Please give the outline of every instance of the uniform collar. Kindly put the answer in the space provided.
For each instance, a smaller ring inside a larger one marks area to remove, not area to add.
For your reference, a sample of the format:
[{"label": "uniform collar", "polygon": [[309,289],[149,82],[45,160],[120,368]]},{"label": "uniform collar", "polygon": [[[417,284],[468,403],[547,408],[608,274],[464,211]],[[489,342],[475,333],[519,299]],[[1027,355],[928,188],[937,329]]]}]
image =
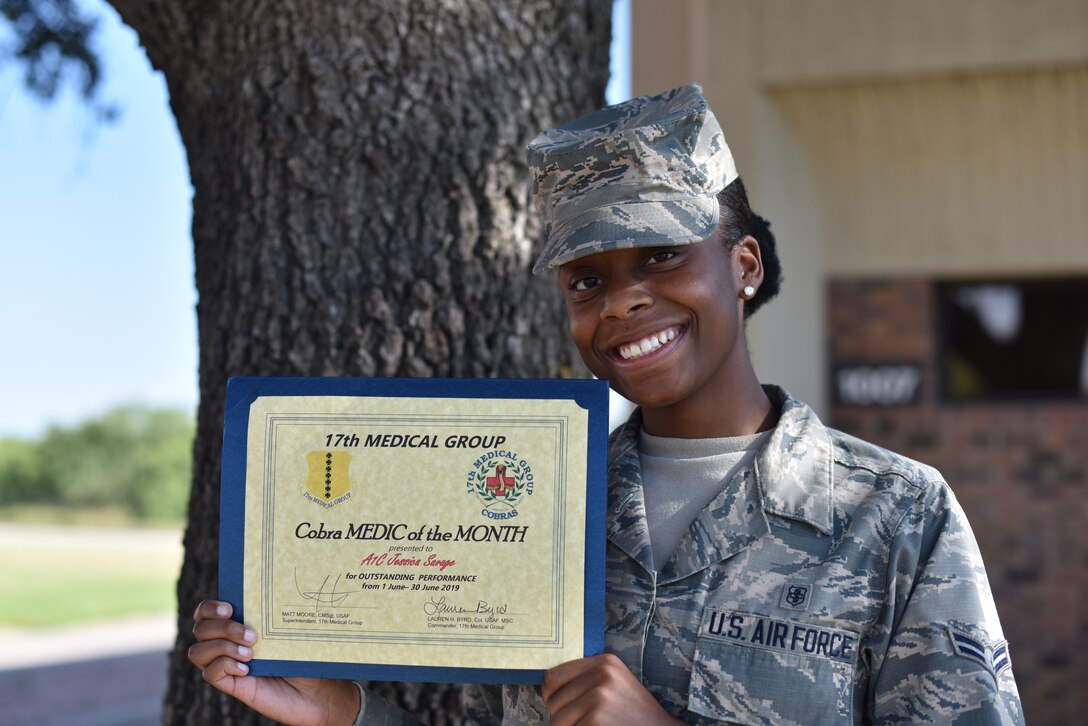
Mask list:
[{"label": "uniform collar", "polygon": [[[769,530],[765,513],[804,521],[826,535],[833,529],[833,482],[832,451],[828,432],[810,407],[792,398],[784,389],[774,386],[764,386],[766,393],[780,412],[779,420],[770,438],[757,455],[753,471],[739,473],[698,516],[661,575],[665,581],[684,576],[712,562],[727,558],[746,548]],[[642,414],[637,409],[625,424],[614,431],[610,441],[608,461],[609,478],[607,535],[609,539],[649,571],[653,571],[637,443]]]},{"label": "uniform collar", "polygon": [[608,539],[638,562],[648,571],[653,572],[652,557],[646,519],[639,454],[637,446],[638,432],[641,425],[641,412],[636,409],[627,422],[613,432],[610,437],[608,453],[608,513],[606,528]]},{"label": "uniform collar", "polygon": [[833,453],[829,432],[809,406],[793,398],[783,389],[777,386],[764,386],[765,392],[780,412],[779,420],[769,440],[757,456],[755,464],[756,480],[763,494],[764,511],[770,513],[806,522],[824,534],[833,532]]}]

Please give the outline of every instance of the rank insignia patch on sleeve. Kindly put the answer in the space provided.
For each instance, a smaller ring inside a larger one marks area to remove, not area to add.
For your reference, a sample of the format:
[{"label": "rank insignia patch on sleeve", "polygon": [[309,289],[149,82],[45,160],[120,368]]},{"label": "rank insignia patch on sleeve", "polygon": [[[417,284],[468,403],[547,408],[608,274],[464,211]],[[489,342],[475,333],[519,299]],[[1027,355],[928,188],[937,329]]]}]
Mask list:
[{"label": "rank insignia patch on sleeve", "polygon": [[994,648],[992,652],[992,663],[995,674],[1000,674],[1011,667],[1011,659],[1009,652],[1008,644],[1006,640],[1001,640]]},{"label": "rank insignia patch on sleeve", "polygon": [[957,655],[976,661],[996,675],[1000,674],[1011,667],[1011,660],[1007,640],[1002,640],[989,644],[981,640],[949,626],[947,629],[954,649]]}]

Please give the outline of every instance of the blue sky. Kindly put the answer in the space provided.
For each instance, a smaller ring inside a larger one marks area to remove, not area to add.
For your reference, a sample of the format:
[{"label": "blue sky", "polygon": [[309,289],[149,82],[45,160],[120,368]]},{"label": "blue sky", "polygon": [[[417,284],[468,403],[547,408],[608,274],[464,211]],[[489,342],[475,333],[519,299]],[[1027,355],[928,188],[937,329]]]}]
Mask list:
[{"label": "blue sky", "polygon": [[23,90],[20,71],[7,62],[0,70],[0,370],[0,435],[36,435],[50,422],[69,423],[122,403],[139,402],[194,408],[196,399],[196,334],[188,172],[161,75],[153,72],[134,35],[103,2],[87,2],[87,7],[103,17],[97,39],[106,66],[102,97],[122,107],[121,117],[114,124],[98,124],[70,86],[51,104],[43,104]]},{"label": "blue sky", "polygon": [[[68,86],[53,103],[43,104],[24,91],[20,71],[8,62],[0,66],[0,436],[37,436],[50,424],[70,424],[122,404],[135,402],[195,409],[197,397],[196,305],[190,225],[191,188],[184,152],[169,106],[164,79],[150,67],[136,37],[104,2],[86,0],[85,7],[102,17],[96,42],[105,62],[101,98],[122,108],[117,122],[100,125]],[[608,98],[614,102],[629,97],[628,0],[616,3],[613,75]]]}]

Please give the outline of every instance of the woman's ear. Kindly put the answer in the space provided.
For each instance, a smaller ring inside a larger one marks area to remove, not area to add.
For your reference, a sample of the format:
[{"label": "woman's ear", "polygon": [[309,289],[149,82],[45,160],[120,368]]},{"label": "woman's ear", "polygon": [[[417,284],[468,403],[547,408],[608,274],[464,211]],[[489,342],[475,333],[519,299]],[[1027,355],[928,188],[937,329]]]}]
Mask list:
[{"label": "woman's ear", "polygon": [[734,269],[738,279],[738,289],[742,298],[751,299],[755,294],[763,280],[764,271],[758,242],[749,234],[740,240],[734,250]]}]

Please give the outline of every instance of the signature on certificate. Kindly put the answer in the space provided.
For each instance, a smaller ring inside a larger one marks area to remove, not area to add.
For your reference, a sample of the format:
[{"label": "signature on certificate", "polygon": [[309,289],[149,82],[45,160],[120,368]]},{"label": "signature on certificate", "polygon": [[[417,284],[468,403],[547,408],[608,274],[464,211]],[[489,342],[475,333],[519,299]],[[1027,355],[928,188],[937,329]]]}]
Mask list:
[{"label": "signature on certificate", "polygon": [[432,596],[423,606],[424,612],[428,615],[453,614],[461,614],[465,613],[493,615],[506,613],[508,604],[504,603],[499,605],[491,604],[479,599],[475,607],[467,607],[457,604],[447,603],[444,595],[436,599]]},{"label": "signature on certificate", "polygon": [[297,569],[294,570],[294,578],[296,589],[303,598],[314,601],[315,605],[335,607],[343,602],[358,590],[338,591],[338,586],[343,574],[337,574],[333,580],[333,575],[326,575],[318,589],[314,590],[305,590],[298,584]]}]

